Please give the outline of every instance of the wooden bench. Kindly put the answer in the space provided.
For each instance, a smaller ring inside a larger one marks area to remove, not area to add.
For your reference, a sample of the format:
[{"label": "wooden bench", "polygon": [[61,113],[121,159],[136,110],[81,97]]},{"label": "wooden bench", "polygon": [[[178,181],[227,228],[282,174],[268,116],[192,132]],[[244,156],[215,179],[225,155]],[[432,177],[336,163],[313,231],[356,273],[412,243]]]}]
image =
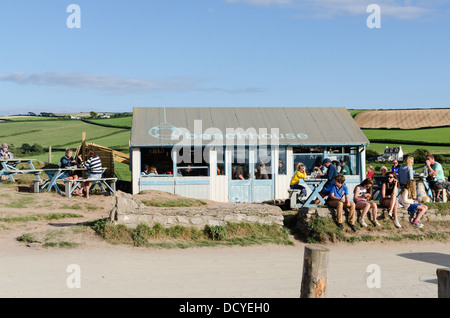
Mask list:
[{"label": "wooden bench", "polygon": [[288,189],[289,196],[290,202],[290,207],[291,209],[295,209],[296,208],[298,196],[300,195],[301,191],[300,189]]},{"label": "wooden bench", "polygon": [[106,186],[106,187],[110,193],[115,194],[116,190],[116,186],[117,178],[101,178],[99,179],[86,179],[68,180],[64,180],[66,197],[70,198],[72,195],[73,191],[77,188],[81,188],[81,184],[85,182],[90,182],[91,184],[90,191],[98,184],[104,192],[106,190],[104,186]]},{"label": "wooden bench", "polygon": [[40,193],[41,189],[41,182],[44,185],[51,180],[49,179],[33,179],[34,189],[34,193]]}]

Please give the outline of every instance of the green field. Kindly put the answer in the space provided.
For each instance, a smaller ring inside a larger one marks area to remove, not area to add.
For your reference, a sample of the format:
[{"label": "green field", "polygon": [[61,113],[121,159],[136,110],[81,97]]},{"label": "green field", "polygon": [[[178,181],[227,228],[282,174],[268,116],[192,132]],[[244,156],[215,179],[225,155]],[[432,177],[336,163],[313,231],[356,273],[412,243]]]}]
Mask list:
[{"label": "green field", "polygon": [[61,120],[57,117],[48,117],[32,116],[28,116],[26,117],[10,117],[6,120],[9,121],[17,122],[28,121],[48,121]]},{"label": "green field", "polygon": [[129,117],[112,118],[108,119],[99,119],[89,120],[92,122],[105,125],[113,126],[128,127],[131,129],[132,123],[132,118],[131,116]]},{"label": "green field", "polygon": [[[12,121],[0,122],[0,143],[5,142],[18,147],[25,143],[32,145],[36,143],[46,149],[50,146],[55,149],[75,148],[81,145],[82,133],[86,131],[86,141],[118,150],[127,153],[131,134],[132,116],[116,118],[91,120],[94,124],[89,123],[78,120],[58,120],[54,118],[31,117],[27,118],[17,118]],[[393,147],[401,146],[405,155],[419,148],[425,149],[435,154],[450,154],[450,146],[411,144],[415,142],[432,143],[450,143],[450,127],[442,127],[444,128],[422,129],[414,130],[362,129],[369,140],[398,140],[398,143],[385,141],[371,142],[368,148],[382,154],[386,146]],[[129,166],[118,164],[117,171],[126,180],[130,179]],[[64,153],[60,151],[53,151],[52,156],[52,162],[57,164]],[[48,153],[29,157],[48,162]],[[349,110],[350,115],[354,115],[365,110]],[[131,129],[116,128],[111,126],[127,127]]]},{"label": "green field", "polygon": [[82,137],[82,133],[86,131],[86,141],[99,144],[106,147],[123,147],[127,148],[130,138],[130,130],[119,129],[99,126],[86,123],[79,120],[62,120],[56,121],[53,120],[49,121],[34,121],[4,122],[0,123],[0,141],[17,146],[27,143],[31,145],[36,143],[46,148],[50,146],[57,148],[75,147],[81,144]]},{"label": "green field", "polygon": [[389,139],[407,141],[416,141],[432,143],[446,143],[450,144],[450,127],[444,127],[442,128],[419,129],[413,130],[375,129],[362,129],[363,132],[369,140],[380,139]]},{"label": "green field", "polygon": [[371,149],[376,151],[376,152],[380,154],[384,153],[386,146],[393,147],[397,147],[401,146],[404,154],[406,154],[410,153],[419,148],[428,150],[430,153],[437,154],[450,154],[450,147],[435,146],[421,145],[412,145],[392,143],[373,143],[371,142],[367,149]]}]

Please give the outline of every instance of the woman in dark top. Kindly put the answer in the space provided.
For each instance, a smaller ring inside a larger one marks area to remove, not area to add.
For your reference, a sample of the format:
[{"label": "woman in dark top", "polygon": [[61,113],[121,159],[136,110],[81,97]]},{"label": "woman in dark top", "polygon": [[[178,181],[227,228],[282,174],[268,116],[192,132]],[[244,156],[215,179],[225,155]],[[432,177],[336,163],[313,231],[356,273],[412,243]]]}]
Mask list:
[{"label": "woman in dark top", "polygon": [[398,228],[402,227],[401,226],[398,221],[397,215],[398,203],[397,197],[398,193],[399,185],[395,172],[391,171],[386,174],[387,179],[382,185],[381,192],[380,205],[384,208],[389,208],[389,216],[393,217],[394,221],[394,225]]}]

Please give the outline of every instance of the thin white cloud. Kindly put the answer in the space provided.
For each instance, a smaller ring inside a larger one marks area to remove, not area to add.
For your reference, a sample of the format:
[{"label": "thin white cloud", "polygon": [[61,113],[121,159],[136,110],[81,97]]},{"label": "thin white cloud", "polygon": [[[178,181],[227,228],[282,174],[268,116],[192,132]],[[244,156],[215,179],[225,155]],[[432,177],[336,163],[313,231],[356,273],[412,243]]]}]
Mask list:
[{"label": "thin white cloud", "polygon": [[426,2],[418,0],[414,1],[410,0],[224,0],[229,3],[239,3],[258,6],[269,6],[273,5],[287,7],[298,10],[298,17],[329,18],[345,16],[367,15],[367,6],[371,4],[376,4],[380,6],[382,15],[388,16],[398,19],[415,19],[430,13],[435,10],[435,6],[439,6],[443,2],[438,0]]},{"label": "thin white cloud", "polygon": [[207,88],[200,86],[208,80],[189,77],[174,77],[163,79],[147,79],[123,77],[115,75],[94,75],[86,73],[69,73],[65,74],[56,72],[30,73],[32,74],[15,72],[7,74],[0,74],[0,81],[11,82],[21,85],[54,86],[87,90],[93,90],[117,93],[118,94],[143,94],[159,93],[169,91],[221,91],[233,94],[258,92],[261,90],[257,88],[228,89],[220,88]]}]

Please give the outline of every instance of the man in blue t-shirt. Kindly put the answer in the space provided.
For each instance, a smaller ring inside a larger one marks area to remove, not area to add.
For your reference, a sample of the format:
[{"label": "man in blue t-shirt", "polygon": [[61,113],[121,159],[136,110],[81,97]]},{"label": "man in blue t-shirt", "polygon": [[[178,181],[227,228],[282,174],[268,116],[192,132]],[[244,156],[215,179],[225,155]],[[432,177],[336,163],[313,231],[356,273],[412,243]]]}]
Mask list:
[{"label": "man in blue t-shirt", "polygon": [[343,209],[345,208],[348,212],[348,222],[351,229],[355,232],[357,231],[355,226],[356,220],[356,216],[355,203],[349,199],[349,193],[348,188],[345,184],[345,177],[339,174],[335,179],[333,186],[330,189],[329,196],[327,200],[327,204],[329,207],[336,208],[336,220],[339,227],[343,230],[343,224],[342,226],[343,218]]}]

